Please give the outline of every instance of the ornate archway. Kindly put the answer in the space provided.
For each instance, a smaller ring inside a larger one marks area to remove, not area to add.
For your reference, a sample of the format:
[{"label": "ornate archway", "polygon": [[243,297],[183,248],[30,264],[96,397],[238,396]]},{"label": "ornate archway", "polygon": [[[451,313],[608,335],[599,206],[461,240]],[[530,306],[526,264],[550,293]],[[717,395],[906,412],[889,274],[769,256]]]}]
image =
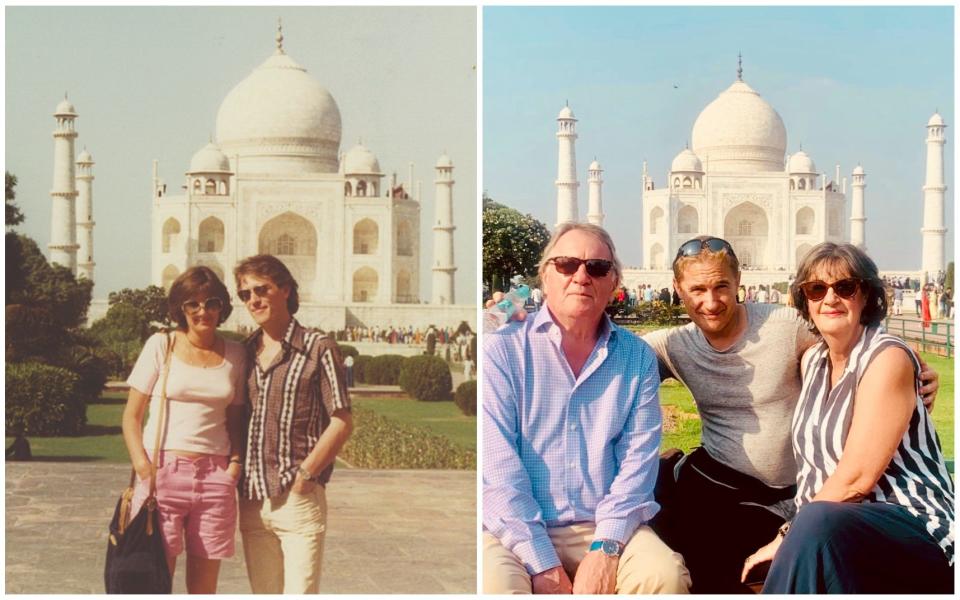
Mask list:
[{"label": "ornate archway", "polygon": [[302,216],[289,211],[272,218],[263,225],[258,236],[258,252],[266,254],[273,254],[285,264],[298,283],[300,299],[310,301],[316,276],[317,256],[317,234],[314,225]]},{"label": "ornate archway", "polygon": [[743,267],[767,267],[768,221],[766,213],[758,206],[751,202],[742,202],[729,211],[724,220],[724,239],[731,243]]}]

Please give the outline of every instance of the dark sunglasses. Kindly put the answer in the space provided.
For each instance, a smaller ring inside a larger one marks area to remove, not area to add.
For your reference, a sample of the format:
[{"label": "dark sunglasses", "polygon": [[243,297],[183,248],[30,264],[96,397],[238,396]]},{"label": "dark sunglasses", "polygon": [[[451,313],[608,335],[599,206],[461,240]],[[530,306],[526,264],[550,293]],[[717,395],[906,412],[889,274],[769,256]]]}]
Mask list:
[{"label": "dark sunglasses", "polygon": [[712,237],[705,239],[692,239],[682,244],[678,250],[675,261],[682,257],[689,257],[699,255],[705,248],[715,253],[725,250],[732,256],[736,258],[733,248],[727,241],[720,238]]},{"label": "dark sunglasses", "polygon": [[832,287],[837,296],[844,299],[849,299],[856,295],[862,284],[861,279],[851,278],[846,278],[830,284],[818,280],[810,281],[800,284],[799,286],[808,300],[815,301],[821,301]]},{"label": "dark sunglasses", "polygon": [[552,263],[558,272],[564,275],[574,275],[579,269],[581,264],[585,264],[587,274],[594,278],[600,278],[604,277],[609,273],[613,266],[612,261],[601,259],[588,259],[584,260],[579,258],[562,256],[549,259],[547,263]]},{"label": "dark sunglasses", "polygon": [[202,302],[194,300],[191,300],[183,303],[181,307],[184,313],[191,316],[198,313],[202,307],[207,312],[220,312],[223,308],[223,301],[217,297],[210,297]]},{"label": "dark sunglasses", "polygon": [[271,291],[273,286],[269,284],[265,284],[256,286],[250,289],[246,289],[238,290],[238,296],[242,302],[247,303],[251,298],[251,292],[255,295],[260,298],[266,297]]}]

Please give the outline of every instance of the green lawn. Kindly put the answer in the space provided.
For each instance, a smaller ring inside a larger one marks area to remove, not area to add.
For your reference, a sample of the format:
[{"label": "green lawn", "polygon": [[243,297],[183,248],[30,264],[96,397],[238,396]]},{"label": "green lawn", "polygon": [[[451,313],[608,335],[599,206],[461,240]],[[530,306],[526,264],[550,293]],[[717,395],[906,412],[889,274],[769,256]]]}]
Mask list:
[{"label": "green lawn", "polygon": [[[693,400],[688,390],[673,379],[664,382],[661,386],[661,403],[664,407],[665,421],[662,449],[679,448],[686,452],[699,445],[700,423]],[[954,365],[952,360],[927,353],[922,353],[924,360],[940,373],[940,389],[933,413],[934,424],[941,441],[943,451],[946,459],[953,460],[955,456],[954,437]]]},{"label": "green lawn", "polygon": [[[124,392],[105,392],[100,401],[87,407],[87,424],[83,435],[75,437],[29,437],[32,453],[36,460],[74,461],[127,462],[128,458],[121,432],[121,418],[126,396]],[[361,394],[353,393],[353,399],[357,404],[374,410],[390,420],[418,427],[448,438],[453,442],[468,449],[476,451],[476,417],[465,417],[452,402],[420,402],[405,398],[366,397]],[[13,440],[7,437],[6,446]]]}]

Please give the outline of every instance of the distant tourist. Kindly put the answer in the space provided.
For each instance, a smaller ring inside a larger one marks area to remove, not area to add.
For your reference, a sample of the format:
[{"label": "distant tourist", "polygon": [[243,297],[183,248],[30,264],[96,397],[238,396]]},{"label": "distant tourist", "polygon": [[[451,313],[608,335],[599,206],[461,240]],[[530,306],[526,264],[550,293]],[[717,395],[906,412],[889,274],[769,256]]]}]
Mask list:
[{"label": "distant tourist", "polygon": [[353,374],[354,359],[352,355],[348,354],[344,359],[343,363],[344,363],[346,378],[347,387],[350,388],[354,387],[354,372]]},{"label": "distant tourist", "polygon": [[[220,560],[234,556],[237,518],[236,486],[241,474],[246,354],[241,344],[223,339],[215,332],[232,311],[227,288],[210,268],[199,266],[188,269],[172,283],[168,297],[168,313],[176,328],[171,333],[156,333],[148,339],[127,381],[130,389],[122,420],[124,442],[138,477],[131,509],[135,516],[149,494],[151,475],[156,474],[156,496],[170,575],[174,575],[178,555],[186,549],[186,589],[191,594],[216,594]],[[160,434],[159,455],[153,455],[164,395],[167,399],[165,426]],[[141,425],[149,403],[149,416],[145,430]]]},{"label": "distant tourist", "polygon": [[893,297],[894,300],[893,304],[894,314],[897,316],[902,316],[902,309],[904,290],[899,287],[894,288],[894,292]]},{"label": "distant tourist", "polygon": [[351,406],[344,367],[336,341],[321,332],[305,328],[293,316],[299,308],[298,286],[287,267],[273,255],[258,255],[242,260],[234,270],[238,295],[259,328],[246,342],[251,364],[247,385],[250,412],[244,473],[240,483],[240,525],[249,580],[254,594],[316,594],[319,589],[327,515],[326,486],[330,480],[336,456],[352,432]]}]

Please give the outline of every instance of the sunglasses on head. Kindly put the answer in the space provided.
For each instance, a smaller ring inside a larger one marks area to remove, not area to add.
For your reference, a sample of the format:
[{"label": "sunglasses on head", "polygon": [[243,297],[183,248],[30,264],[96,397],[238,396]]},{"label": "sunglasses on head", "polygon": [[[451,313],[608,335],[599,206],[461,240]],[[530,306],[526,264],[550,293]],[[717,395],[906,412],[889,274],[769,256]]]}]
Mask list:
[{"label": "sunglasses on head", "polygon": [[182,311],[186,314],[191,316],[198,313],[202,307],[207,312],[220,312],[223,308],[223,301],[217,297],[211,297],[201,302],[196,300],[192,300],[185,302],[181,305]]},{"label": "sunglasses on head", "polygon": [[613,262],[605,259],[587,259],[585,260],[573,257],[560,256],[549,259],[547,263],[552,263],[558,272],[564,275],[574,275],[579,269],[581,264],[585,265],[587,274],[592,277],[597,278],[605,277],[609,273],[613,266]]},{"label": "sunglasses on head", "polygon": [[272,285],[268,284],[265,284],[257,286],[250,289],[244,289],[238,290],[238,296],[244,304],[251,299],[251,293],[260,298],[266,297],[272,289]]},{"label": "sunglasses on head", "polygon": [[677,253],[675,260],[684,257],[689,257],[699,255],[705,248],[715,253],[724,250],[735,258],[736,256],[731,245],[727,241],[720,238],[710,237],[711,238],[701,239],[697,238],[689,240],[681,245]]},{"label": "sunglasses on head", "polygon": [[830,284],[819,280],[809,281],[798,285],[808,300],[815,301],[821,301],[826,295],[831,287],[839,298],[849,299],[855,296],[862,285],[862,280],[854,278],[845,278]]}]

